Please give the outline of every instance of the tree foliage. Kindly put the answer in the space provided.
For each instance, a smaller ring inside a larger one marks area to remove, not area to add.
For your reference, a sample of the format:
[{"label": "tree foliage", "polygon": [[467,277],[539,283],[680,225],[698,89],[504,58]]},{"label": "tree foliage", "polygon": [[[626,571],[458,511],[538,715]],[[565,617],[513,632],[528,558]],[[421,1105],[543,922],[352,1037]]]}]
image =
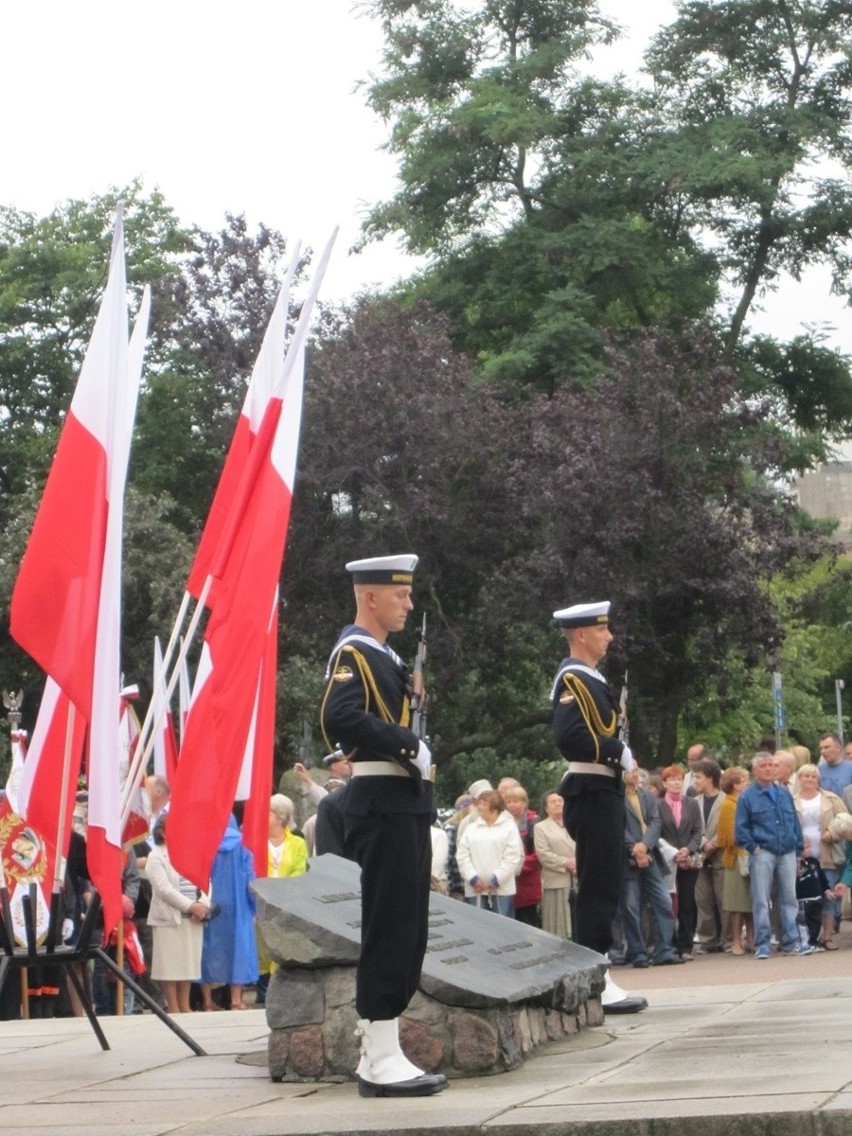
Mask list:
[{"label": "tree foliage", "polygon": [[[478,384],[472,367],[452,351],[446,321],[421,304],[410,308],[388,300],[365,302],[326,323],[313,356],[308,386],[303,456],[284,580],[288,654],[314,651],[317,638],[329,644],[350,614],[351,598],[340,568],[346,559],[382,548],[411,547],[421,553],[417,601],[429,611],[435,747],[439,760],[486,750],[550,760],[548,689],[563,644],[549,624],[551,612],[574,596],[607,596],[614,601],[618,632],[612,663],[614,676],[629,662],[635,696],[634,733],[643,756],[674,754],[679,714],[736,648],[747,666],[762,666],[780,627],[764,581],[797,558],[802,563],[822,549],[819,533],[801,531],[796,508],[773,488],[781,447],[771,434],[756,451],[748,427],[766,408],[737,396],[733,373],[708,329],[668,337],[650,331],[643,339],[609,347],[606,366],[589,389],[560,388],[553,396],[508,403]],[[318,580],[326,601],[312,611]]]},{"label": "tree foliage", "polygon": [[749,312],[786,272],[796,279],[812,264],[831,266],[837,292],[848,295],[852,185],[849,175],[852,4],[775,0],[691,0],[680,5],[677,19],[657,35],[646,62],[653,86],[629,87],[621,78],[603,82],[580,67],[590,46],[606,47],[614,32],[592,3],[531,0],[480,0],[475,4],[378,0],[371,6],[385,33],[384,69],[368,88],[371,104],[389,123],[388,148],[399,157],[399,189],[392,199],[372,210],[365,236],[397,232],[413,250],[430,254],[431,266],[409,289],[450,314],[454,342],[474,356],[483,375],[516,391],[520,383],[550,392],[565,381],[590,381],[601,364],[606,331],[678,326],[683,320],[712,319],[743,390],[759,389],[797,434],[789,467],[823,453],[823,437],[841,437],[852,429],[852,388],[848,359],[805,336],[773,353],[747,337]]}]

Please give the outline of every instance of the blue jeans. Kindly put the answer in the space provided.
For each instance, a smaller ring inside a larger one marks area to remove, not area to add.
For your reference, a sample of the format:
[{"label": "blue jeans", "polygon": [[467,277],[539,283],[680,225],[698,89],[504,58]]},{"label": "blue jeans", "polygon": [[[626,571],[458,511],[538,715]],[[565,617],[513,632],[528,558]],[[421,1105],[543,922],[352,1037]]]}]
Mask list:
[{"label": "blue jeans", "polygon": [[[841,916],[841,901],[837,898],[830,899],[823,896],[822,909],[822,915],[832,914],[838,920]],[[833,889],[836,885],[840,878],[841,868],[823,868],[829,887]]]},{"label": "blue jeans", "polygon": [[749,854],[749,872],[751,887],[756,948],[770,945],[771,931],[769,910],[773,881],[776,887],[781,945],[782,950],[792,950],[800,941],[797,925],[798,905],[796,897],[796,875],[797,859],[795,850],[779,855],[762,848],[757,852]]},{"label": "blue jeans", "polygon": [[485,910],[489,910],[501,915],[512,918],[514,914],[514,895],[483,894],[475,896],[465,897],[465,902],[471,905],[480,907]]},{"label": "blue jeans", "polygon": [[654,933],[655,945],[653,958],[656,963],[675,956],[673,947],[674,925],[671,896],[657,864],[653,861],[646,869],[627,868],[623,883],[625,932],[627,948],[626,953],[628,962],[647,959],[647,951],[641,928],[641,903],[644,896],[648,904]]}]

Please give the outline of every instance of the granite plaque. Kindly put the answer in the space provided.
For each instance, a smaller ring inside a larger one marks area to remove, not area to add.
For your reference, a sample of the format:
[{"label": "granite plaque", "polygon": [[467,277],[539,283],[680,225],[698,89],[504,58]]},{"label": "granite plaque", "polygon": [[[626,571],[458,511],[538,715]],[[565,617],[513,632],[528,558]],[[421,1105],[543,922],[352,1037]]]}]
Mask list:
[{"label": "granite plaque", "polygon": [[[452,1006],[485,1007],[539,999],[558,1008],[561,1001],[575,1003],[580,986],[586,996],[602,987],[604,958],[595,952],[513,920],[431,892],[428,945],[419,987],[438,1001]],[[289,879],[257,879],[252,886],[256,894],[258,922],[271,957],[283,967],[322,967],[357,963],[360,944],[360,870],[356,864],[332,855],[311,859],[308,873]]]}]

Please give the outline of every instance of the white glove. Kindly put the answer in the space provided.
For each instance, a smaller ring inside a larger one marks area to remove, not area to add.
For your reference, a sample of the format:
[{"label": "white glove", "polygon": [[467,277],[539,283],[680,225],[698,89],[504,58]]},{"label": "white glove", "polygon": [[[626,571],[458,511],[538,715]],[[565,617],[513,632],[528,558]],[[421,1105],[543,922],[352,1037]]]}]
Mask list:
[{"label": "white glove", "polygon": [[413,759],[413,763],[420,772],[424,780],[429,778],[430,770],[432,765],[431,752],[429,748],[424,741],[420,740],[417,756]]},{"label": "white glove", "polygon": [[68,918],[63,920],[61,935],[63,943],[67,943],[71,941],[74,935],[74,924],[72,920]]},{"label": "white glove", "polygon": [[624,771],[629,771],[633,769],[635,762],[630,747],[625,744],[620,761],[621,766]]}]

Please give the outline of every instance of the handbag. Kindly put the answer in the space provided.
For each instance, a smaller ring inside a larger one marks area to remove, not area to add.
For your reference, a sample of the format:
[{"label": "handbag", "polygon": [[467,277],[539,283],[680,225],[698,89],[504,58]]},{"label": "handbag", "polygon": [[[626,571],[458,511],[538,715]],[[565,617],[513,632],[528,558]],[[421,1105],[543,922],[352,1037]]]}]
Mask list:
[{"label": "handbag", "polygon": [[749,853],[744,849],[739,849],[737,852],[737,865],[740,875],[744,878],[749,878]]}]

